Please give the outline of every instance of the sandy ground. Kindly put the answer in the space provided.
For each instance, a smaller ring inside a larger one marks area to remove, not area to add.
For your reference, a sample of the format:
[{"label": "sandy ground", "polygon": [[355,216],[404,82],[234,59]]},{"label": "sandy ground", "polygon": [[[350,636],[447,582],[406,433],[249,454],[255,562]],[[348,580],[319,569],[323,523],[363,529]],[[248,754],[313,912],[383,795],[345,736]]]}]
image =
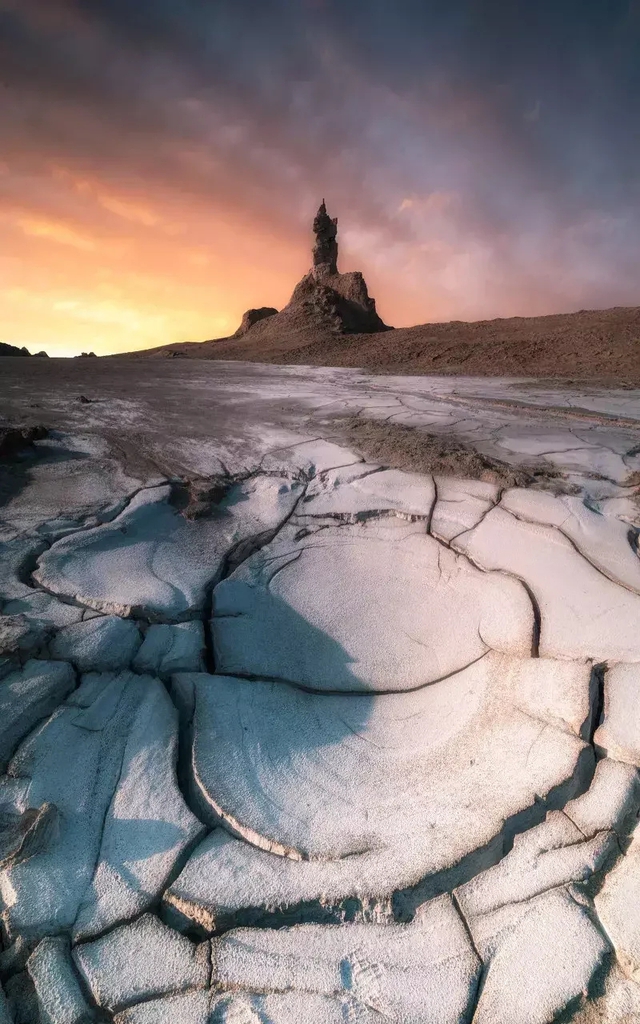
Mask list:
[{"label": "sandy ground", "polygon": [[302,330],[284,334],[273,327],[268,320],[258,324],[240,339],[224,339],[196,344],[170,345],[130,355],[137,358],[178,356],[193,358],[250,360],[260,362],[361,367],[374,372],[413,374],[437,373],[491,376],[525,376],[640,383],[640,307],[618,307],[613,309],[586,311],[529,318],[520,317],[476,322],[455,321],[400,328],[380,334],[339,335]]}]

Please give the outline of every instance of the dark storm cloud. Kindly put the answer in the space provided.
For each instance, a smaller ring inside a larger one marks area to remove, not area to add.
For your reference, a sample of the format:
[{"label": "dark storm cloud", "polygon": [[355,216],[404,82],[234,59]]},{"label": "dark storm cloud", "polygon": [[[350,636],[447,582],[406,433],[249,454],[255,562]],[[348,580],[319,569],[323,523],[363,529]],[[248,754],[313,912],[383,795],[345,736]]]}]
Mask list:
[{"label": "dark storm cloud", "polygon": [[448,295],[460,290],[460,316],[467,316],[469,282],[476,288],[475,307],[500,312],[500,294],[508,311],[534,293],[551,307],[639,301],[638,104],[640,93],[640,8],[636,0],[473,0],[432,3],[419,0],[165,0],[0,0],[0,127],[8,153],[81,161],[105,174],[159,181],[218,202],[240,204],[268,225],[302,233],[315,199],[325,191],[349,229],[346,246],[404,280],[419,302],[421,283],[435,280]]}]

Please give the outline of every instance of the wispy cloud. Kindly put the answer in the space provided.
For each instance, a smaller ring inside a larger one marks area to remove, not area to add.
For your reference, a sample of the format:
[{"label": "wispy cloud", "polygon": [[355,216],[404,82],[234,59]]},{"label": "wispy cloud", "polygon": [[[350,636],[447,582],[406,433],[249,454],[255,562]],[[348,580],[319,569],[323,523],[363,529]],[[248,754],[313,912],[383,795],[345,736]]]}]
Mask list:
[{"label": "wispy cloud", "polygon": [[103,350],[213,335],[232,329],[248,305],[283,304],[308,261],[310,217],[321,194],[340,218],[342,266],[365,271],[385,319],[396,324],[447,318],[474,318],[639,302],[640,209],[637,173],[640,145],[634,126],[640,87],[636,65],[640,20],[627,4],[581,5],[550,0],[504,4],[458,0],[439,8],[416,0],[383,3],[271,0],[182,0],[0,0],[0,81],[2,279],[14,297],[0,316],[0,338],[55,348],[56,344]]}]

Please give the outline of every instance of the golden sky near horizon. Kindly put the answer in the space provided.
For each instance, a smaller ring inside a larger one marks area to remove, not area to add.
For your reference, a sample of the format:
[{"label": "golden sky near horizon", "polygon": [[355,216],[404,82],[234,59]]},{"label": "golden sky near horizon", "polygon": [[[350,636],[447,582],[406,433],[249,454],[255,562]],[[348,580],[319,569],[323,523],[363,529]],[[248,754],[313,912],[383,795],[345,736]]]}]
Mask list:
[{"label": "golden sky near horizon", "polygon": [[532,6],[517,0],[507,9],[486,0],[457,0],[440,13],[416,0],[343,6],[332,0],[182,0],[0,0],[0,341],[67,357],[88,350],[101,354],[224,336],[234,331],[247,307],[284,305],[311,261],[311,221],[322,195],[339,223],[340,270],[361,269],[384,321],[396,326],[450,319],[469,320],[640,303],[640,210],[636,136],[628,130],[638,97],[634,44],[640,39],[640,3],[616,0],[606,17],[597,4],[584,0],[579,23],[551,0]]}]

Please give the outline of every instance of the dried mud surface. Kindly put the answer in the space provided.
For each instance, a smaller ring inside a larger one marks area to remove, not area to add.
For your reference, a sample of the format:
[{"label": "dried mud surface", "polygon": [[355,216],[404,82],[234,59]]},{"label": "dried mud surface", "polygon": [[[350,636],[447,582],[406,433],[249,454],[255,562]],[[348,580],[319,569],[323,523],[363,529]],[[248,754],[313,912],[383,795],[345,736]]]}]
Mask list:
[{"label": "dried mud surface", "polygon": [[337,422],[337,428],[348,445],[357,451],[368,461],[407,471],[438,476],[456,477],[496,484],[501,487],[517,487],[546,486],[566,490],[566,485],[561,481],[560,474],[546,467],[536,466],[515,469],[503,461],[484,455],[471,446],[463,443],[454,435],[431,434],[410,426],[353,416]]}]

